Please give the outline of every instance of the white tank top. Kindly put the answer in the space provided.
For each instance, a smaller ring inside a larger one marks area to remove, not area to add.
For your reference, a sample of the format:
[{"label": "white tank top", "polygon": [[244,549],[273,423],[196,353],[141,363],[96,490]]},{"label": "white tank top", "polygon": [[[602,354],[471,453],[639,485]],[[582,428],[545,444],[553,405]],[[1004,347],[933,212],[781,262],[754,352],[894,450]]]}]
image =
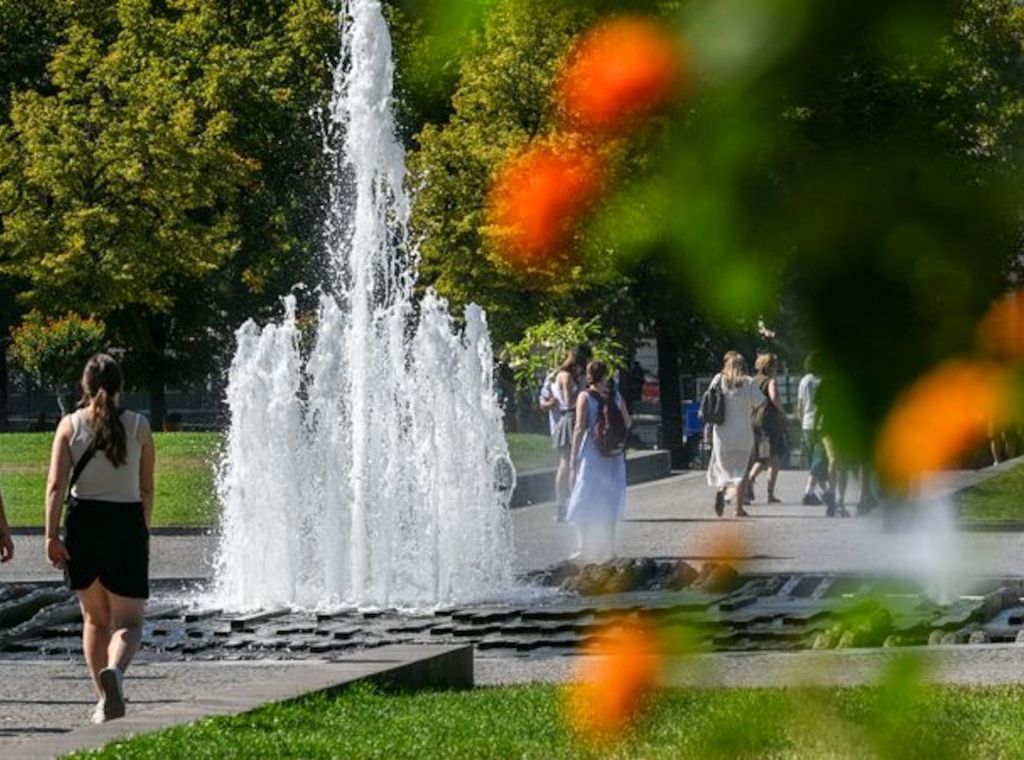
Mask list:
[{"label": "white tank top", "polygon": [[[140,480],[141,445],[139,441],[140,433],[148,427],[148,421],[140,414],[125,410],[120,418],[126,432],[126,459],[124,464],[114,468],[104,451],[98,451],[86,465],[71,492],[74,497],[87,500],[98,500],[123,503],[141,501]],[[71,414],[72,434],[70,445],[72,464],[72,472],[92,442],[94,435],[87,417],[87,410],[81,409]]]}]

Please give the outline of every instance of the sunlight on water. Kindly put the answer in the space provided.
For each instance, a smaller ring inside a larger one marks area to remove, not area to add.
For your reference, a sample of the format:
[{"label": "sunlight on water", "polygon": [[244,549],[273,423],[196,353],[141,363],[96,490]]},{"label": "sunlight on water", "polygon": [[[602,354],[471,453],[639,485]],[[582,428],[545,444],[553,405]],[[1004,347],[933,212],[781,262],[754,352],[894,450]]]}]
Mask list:
[{"label": "sunlight on water", "polygon": [[404,187],[404,153],[394,134],[391,43],[379,1],[352,0],[342,12],[342,52],[335,74],[326,152],[333,171],[325,233],[333,280],[320,300],[314,341],[301,335],[294,296],[286,299],[283,320],[261,328],[251,321],[239,328],[227,393],[231,423],[219,485],[223,533],[217,561],[216,601],[227,609],[341,605],[419,607],[492,598],[512,590],[512,530],[507,506],[512,480],[500,409],[492,390],[492,355],[485,314],[473,304],[466,309],[464,330],[458,331],[444,301],[429,292],[417,302],[413,297],[417,258],[406,231],[410,203]]}]

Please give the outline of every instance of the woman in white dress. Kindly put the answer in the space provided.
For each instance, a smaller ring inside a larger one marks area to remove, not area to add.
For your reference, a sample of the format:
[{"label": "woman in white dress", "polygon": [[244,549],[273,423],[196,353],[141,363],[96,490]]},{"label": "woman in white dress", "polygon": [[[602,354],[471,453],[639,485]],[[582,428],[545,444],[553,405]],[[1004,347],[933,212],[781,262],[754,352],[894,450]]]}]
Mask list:
[{"label": "woman in white dress", "polygon": [[613,404],[618,408],[627,432],[632,423],[624,400],[609,380],[609,368],[603,361],[595,360],[587,364],[586,373],[588,384],[586,391],[578,394],[571,454],[572,469],[571,474],[572,489],[567,514],[568,521],[579,528],[579,559],[585,562],[605,562],[615,556],[615,535],[617,524],[623,518],[626,498],[626,471],[624,451],[612,455],[600,451],[594,439],[604,404]]},{"label": "woman in white dress", "polygon": [[734,489],[735,512],[737,516],[749,516],[743,507],[747,481],[747,472],[755,440],[752,422],[752,412],[766,401],[765,396],[747,374],[744,359],[738,352],[730,351],[725,356],[723,370],[710,381],[721,389],[725,402],[725,413],[723,423],[712,426],[712,452],[707,474],[708,484],[716,488],[715,511],[718,516],[723,514],[728,488]]}]

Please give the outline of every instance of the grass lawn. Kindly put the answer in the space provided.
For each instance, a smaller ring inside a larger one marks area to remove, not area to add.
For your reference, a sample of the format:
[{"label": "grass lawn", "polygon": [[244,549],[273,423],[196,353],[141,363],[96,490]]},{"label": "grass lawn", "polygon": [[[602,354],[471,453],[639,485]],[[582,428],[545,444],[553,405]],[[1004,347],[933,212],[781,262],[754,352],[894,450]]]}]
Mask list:
[{"label": "grass lawn", "polygon": [[804,690],[762,689],[672,689],[662,693],[631,731],[613,744],[594,746],[573,735],[561,718],[562,693],[557,687],[537,685],[479,689],[463,692],[428,692],[388,695],[360,685],[334,698],[314,696],[295,703],[271,706],[235,718],[216,718],[111,745],[102,750],[73,757],[132,758],[347,758],[533,758],[551,760],[559,758],[887,758],[1024,757],[1024,687],[922,687],[905,683],[880,687]]},{"label": "grass lawn", "polygon": [[961,493],[958,499],[961,519],[973,521],[1024,521],[1024,464],[982,483]]},{"label": "grass lawn", "polygon": [[[156,501],[154,524],[158,526],[200,526],[213,524],[216,514],[213,474],[221,439],[218,433],[157,433]],[[37,526],[43,524],[43,498],[52,433],[14,433],[0,435],[0,484],[9,521],[15,526]],[[546,435],[508,434],[508,443],[513,460],[520,471],[555,465],[556,457]]]}]

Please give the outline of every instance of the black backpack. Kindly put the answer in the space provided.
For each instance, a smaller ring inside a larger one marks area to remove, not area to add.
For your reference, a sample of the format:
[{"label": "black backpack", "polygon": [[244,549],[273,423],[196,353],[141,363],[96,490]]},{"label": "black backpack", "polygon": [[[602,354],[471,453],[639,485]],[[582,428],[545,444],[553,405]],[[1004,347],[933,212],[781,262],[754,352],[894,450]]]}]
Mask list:
[{"label": "black backpack", "polygon": [[721,377],[711,383],[700,399],[699,416],[702,423],[706,425],[719,425],[725,422],[725,397],[721,387]]},{"label": "black backpack", "polygon": [[600,454],[607,457],[621,456],[625,450],[628,438],[628,431],[621,410],[616,402],[615,385],[611,385],[607,400],[594,391],[588,389],[588,393],[598,402],[597,420],[594,430],[594,444]]}]

